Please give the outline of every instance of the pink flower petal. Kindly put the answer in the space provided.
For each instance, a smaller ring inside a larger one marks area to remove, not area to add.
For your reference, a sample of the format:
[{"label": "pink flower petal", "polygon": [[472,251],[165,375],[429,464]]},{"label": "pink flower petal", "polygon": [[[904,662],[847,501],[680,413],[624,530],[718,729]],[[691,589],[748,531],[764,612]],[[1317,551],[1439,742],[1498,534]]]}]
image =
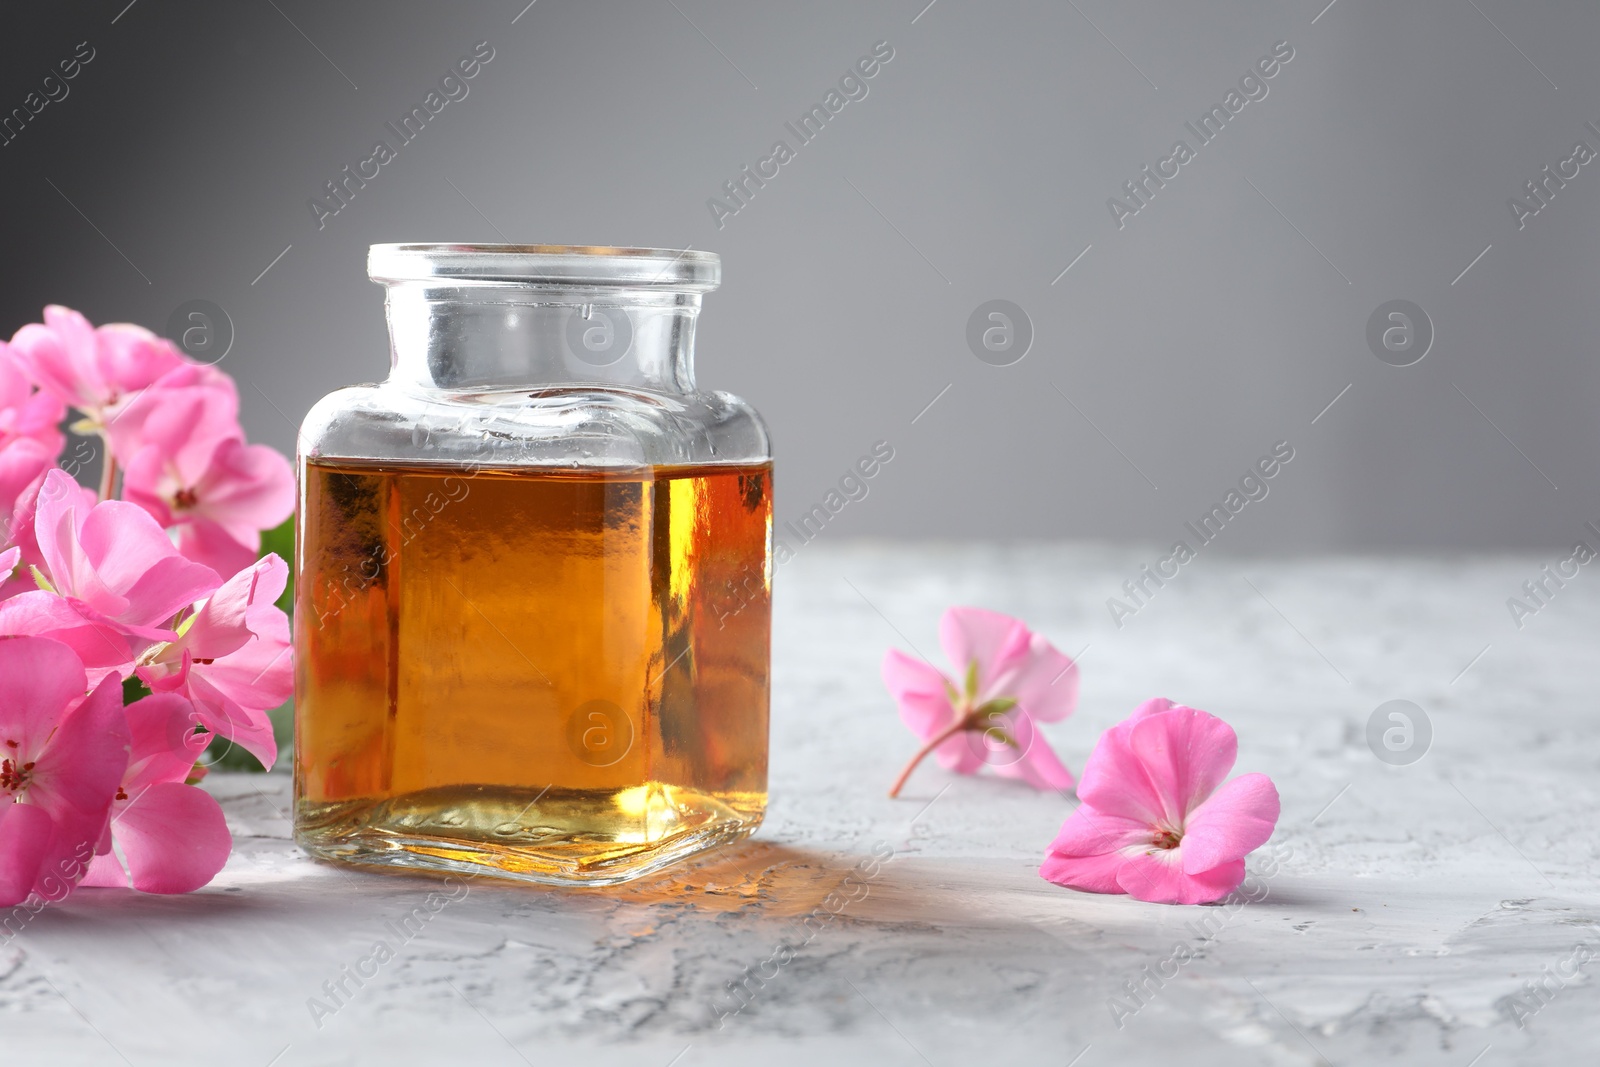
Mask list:
[{"label": "pink flower petal", "polygon": [[31,440],[46,448],[53,455],[59,455],[65,446],[66,439],[59,427],[65,418],[67,410],[66,405],[53,395],[43,391],[36,391],[13,411],[14,421],[10,429],[16,440]]},{"label": "pink flower petal", "polygon": [[238,421],[238,402],[230,382],[226,388],[203,385],[167,387],[174,376],[170,374],[159,383],[127,399],[108,428],[113,453],[124,465],[133,489],[147,491],[164,479],[175,477],[191,482],[203,473],[217,445],[225,438],[244,436]]},{"label": "pink flower petal", "polygon": [[1077,789],[1080,800],[1107,814],[1131,819],[1152,827],[1165,816],[1166,805],[1162,794],[1128,741],[1134,720],[1126,720],[1104,731],[1085,764]]},{"label": "pink flower petal", "polygon": [[1249,773],[1227,782],[1188,815],[1181,843],[1184,870],[1193,875],[1241,859],[1265,843],[1271,836],[1280,813],[1280,798],[1274,785],[1265,774]]},{"label": "pink flower petal", "polygon": [[955,721],[956,714],[948,698],[946,679],[938,670],[920,660],[896,650],[890,650],[884,657],[881,672],[886,687],[897,702],[902,720],[918,737],[926,740]]},{"label": "pink flower petal", "polygon": [[95,684],[109,671],[131,668],[134,652],[125,631],[95,613],[80,609],[74,602],[42,590],[35,589],[12,596],[0,603],[0,635],[47,637],[70,648],[88,671],[91,684]]},{"label": "pink flower petal", "polygon": [[[0,518],[12,519],[12,512],[24,491],[37,479],[54,466],[57,453],[31,438],[20,438],[7,444],[0,452]],[[13,528],[0,535],[0,543],[18,544],[14,519]],[[27,525],[32,526],[31,512]]]},{"label": "pink flower petal", "polygon": [[32,891],[37,880],[54,831],[53,821],[47,813],[35,805],[0,802],[0,907],[12,907],[24,901]]},{"label": "pink flower petal", "polygon": [[[109,677],[74,709],[63,716],[45,748],[33,757],[35,764],[27,790],[28,800],[50,813],[58,831],[48,861],[66,861],[83,846],[97,843],[104,831],[111,804],[128,762],[129,730],[122,706],[120,682]],[[43,646],[55,643],[40,640],[38,654],[44,655]]]},{"label": "pink flower petal", "polygon": [[226,863],[231,846],[231,838],[219,803],[200,788],[179,783],[163,783],[150,786],[124,806],[113,825],[113,831],[126,862],[133,887],[141,892],[169,894],[186,893],[207,885]]},{"label": "pink flower petal", "polygon": [[277,754],[268,711],[283,704],[293,691],[293,660],[287,616],[273,603],[287,582],[287,564],[272,554],[235,576],[202,607],[183,636],[166,650],[156,662],[138,668],[138,675],[156,692],[183,692],[193,703],[206,728],[243,746],[270,768]]},{"label": "pink flower petal", "polygon": [[1176,704],[1166,712],[1145,715],[1134,719],[1129,743],[1142,760],[1163,796],[1172,827],[1182,827],[1184,816],[1212,794],[1232,769],[1237,759],[1237,739],[1234,730],[1220,719],[1205,712]]},{"label": "pink flower petal", "polygon": [[1049,722],[1064,719],[1075,709],[1078,695],[1078,668],[1070,657],[1056,649],[1040,635],[1032,634],[1025,658],[1014,669],[1005,687],[1036,720]]},{"label": "pink flower petal", "polygon": [[1153,903],[1178,904],[1204,904],[1220,899],[1241,885],[1245,875],[1245,863],[1241,860],[1195,874],[1185,874],[1174,850],[1134,854],[1118,870],[1117,881],[1124,891],[1136,899]]},{"label": "pink flower petal", "polygon": [[942,768],[959,774],[974,774],[986,764],[985,756],[972,745],[970,732],[955,735],[939,745],[934,751],[934,756]]},{"label": "pink flower petal", "polygon": [[19,358],[4,341],[0,339],[0,410],[8,410],[15,409],[26,401],[33,391],[32,385],[20,364]]},{"label": "pink flower petal", "polygon": [[123,792],[137,794],[150,785],[169,782],[182,783],[188,778],[210,739],[194,729],[199,725],[198,713],[190,701],[178,694],[156,694],[137,701],[125,708],[130,732],[130,760],[122,782]]},{"label": "pink flower petal", "polygon": [[1080,803],[1079,807],[1066,819],[1049,849],[1050,853],[1079,858],[1120,853],[1127,849],[1149,847],[1154,837],[1150,826],[1139,821],[1099,811],[1087,803]]},{"label": "pink flower petal", "polygon": [[109,323],[96,328],[95,335],[99,365],[113,394],[120,396],[146,389],[168,372],[185,362],[184,357],[171,342],[138,325],[126,323]]},{"label": "pink flower petal", "polygon": [[94,856],[83,878],[78,885],[82,887],[119,888],[129,888],[130,884],[129,877],[120,860],[111,851]]},{"label": "pink flower petal", "polygon": [[14,758],[23,753],[22,760],[37,759],[60,724],[63,713],[70,703],[81,698],[86,689],[85,671],[79,659],[65,645],[38,637],[19,637],[0,638],[0,745],[5,749],[0,756]]},{"label": "pink flower petal", "polygon": [[27,324],[17,331],[11,342],[12,352],[32,380],[66,404],[91,406],[103,395],[103,387],[94,364],[94,343],[92,329],[76,312],[67,312],[68,316],[76,316],[77,323],[64,321],[58,316],[52,325],[52,310],[67,311],[63,309],[46,309],[46,324]]},{"label": "pink flower petal", "polygon": [[37,497],[35,516],[35,533],[48,577],[61,595],[78,597],[108,616],[115,617],[127,609],[127,602],[101,580],[78,537],[86,513],[79,487],[64,471],[53,469],[47,473]]},{"label": "pink flower petal", "polygon": [[957,714],[944,695],[907,694],[898,701],[899,713],[903,723],[918,737],[926,741],[953,723]]},{"label": "pink flower petal", "polygon": [[296,487],[293,471],[285,457],[276,450],[264,445],[248,445],[238,438],[229,438],[217,446],[203,475],[195,484],[199,513],[225,526],[238,537],[276,527],[293,513],[296,501]]},{"label": "pink flower petal", "polygon": [[[52,456],[51,464],[22,491],[16,500],[11,522],[11,541],[23,549],[23,562],[49,569],[41,553],[36,533],[36,514],[39,498],[43,492],[48,473],[54,469]],[[86,513],[97,501],[97,495],[92,491],[76,485],[70,478],[53,482],[53,492],[64,489],[74,495],[81,513]]]},{"label": "pink flower petal", "polygon": [[1021,780],[1037,789],[1063,790],[1072,786],[1073,778],[1025,710],[1020,707],[990,718],[994,726],[998,726],[1013,744],[1008,744],[989,731],[969,731],[964,735],[970,746],[982,754],[988,764],[1001,776]]},{"label": "pink flower petal", "polygon": [[1118,873],[1123,865],[1125,857],[1116,853],[1096,855],[1071,855],[1049,852],[1041,864],[1039,874],[1047,880],[1056,884],[1081,891],[1108,894],[1121,894],[1125,893],[1117,879]]},{"label": "pink flower petal", "polygon": [[987,696],[1012,695],[987,693],[987,682],[996,674],[1010,666],[1010,661],[1026,654],[1030,634],[1025,625],[1015,618],[990,610],[968,607],[952,607],[945,612],[940,622],[940,643],[955,671],[959,690],[971,664],[976,663],[979,671],[980,688]]},{"label": "pink flower petal", "polygon": [[1170,699],[1162,697],[1148,699],[1138,706],[1128,718],[1136,719],[1170,710],[1176,706]]},{"label": "pink flower petal", "polygon": [[1087,762],[1078,791],[1079,798],[1101,810],[1176,829],[1182,828],[1184,815],[1213,791],[1235,763],[1237,743],[1233,730],[1214,716],[1179,705],[1157,713],[1145,704],[1135,716],[1107,730]]},{"label": "pink flower petal", "polygon": [[287,565],[273,554],[227,580],[202,606],[178,645],[200,659],[221,659],[241,649],[257,635],[252,625],[260,626],[265,620],[253,610],[261,605],[271,606],[282,593],[287,581]]},{"label": "pink flower petal", "polygon": [[248,569],[259,557],[260,533],[256,531],[249,539],[253,544],[242,542],[220,524],[200,516],[192,516],[177,526],[179,551],[188,559],[206,566],[225,578],[232,577]]},{"label": "pink flower petal", "polygon": [[[154,692],[180,692],[193,702],[197,716],[206,729],[243,747],[269,769],[276,760],[277,750],[272,724],[267,712],[283,704],[292,690],[292,659],[286,648],[279,656],[281,666],[274,666],[271,672],[257,671],[253,676],[247,666],[238,670],[208,670],[205,674],[191,666],[177,674],[161,675],[140,667],[138,673]],[[271,702],[247,707],[234,696],[235,692],[243,694],[254,703],[260,699]],[[215,683],[219,672],[230,685],[226,690]],[[264,684],[272,687],[270,692],[263,691]]]},{"label": "pink flower petal", "polygon": [[897,700],[907,694],[946,696],[947,679],[940,671],[921,660],[896,650],[891,650],[885,654],[881,667],[882,680],[892,696]]},{"label": "pink flower petal", "polygon": [[1014,763],[995,766],[996,773],[1002,776],[1019,779],[1036,789],[1045,790],[1065,791],[1074,785],[1074,777],[1042,735],[1036,733],[1033,742],[1022,759]]},{"label": "pink flower petal", "polygon": [[179,611],[218,588],[220,577],[211,569],[179,556],[164,530],[143,509],[124,501],[105,501],[93,508],[83,522],[80,538],[85,554],[94,561],[95,573],[108,587],[120,591],[128,602],[126,621],[138,625],[151,625],[171,618]]}]

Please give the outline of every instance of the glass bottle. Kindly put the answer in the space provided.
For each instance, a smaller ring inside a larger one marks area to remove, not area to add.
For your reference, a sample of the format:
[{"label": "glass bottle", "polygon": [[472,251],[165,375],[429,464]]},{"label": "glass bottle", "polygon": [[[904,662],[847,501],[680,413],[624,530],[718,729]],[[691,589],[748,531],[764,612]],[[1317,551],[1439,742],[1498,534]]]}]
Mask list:
[{"label": "glass bottle", "polygon": [[368,273],[386,287],[392,366],[386,382],[337,390],[312,408],[300,433],[296,605],[295,839],[314,856],[335,861],[490,874],[543,883],[614,884],[754,831],[766,804],[772,552],[770,443],[760,416],[740,398],[695,387],[692,343],[702,295],[718,286],[721,262],[713,253],[629,248],[442,244],[372,246]]}]

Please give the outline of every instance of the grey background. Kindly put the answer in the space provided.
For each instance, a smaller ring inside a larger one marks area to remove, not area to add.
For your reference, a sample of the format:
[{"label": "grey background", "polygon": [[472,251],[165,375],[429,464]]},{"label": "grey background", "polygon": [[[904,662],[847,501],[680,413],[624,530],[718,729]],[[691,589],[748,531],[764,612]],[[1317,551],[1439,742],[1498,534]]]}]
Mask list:
[{"label": "grey background", "polygon": [[[778,447],[779,520],[797,518],[880,438],[897,456],[825,535],[1173,540],[1280,439],[1296,457],[1219,539],[1234,551],[1542,547],[1571,544],[1599,514],[1594,303],[1600,164],[1587,167],[1519,232],[1506,200],[1600,125],[1600,6],[1457,0],[1166,3],[834,2],[781,5],[716,1],[427,3],[110,1],[7,11],[0,46],[0,110],[9,111],[84,39],[97,56],[0,156],[0,333],[9,334],[51,301],[160,329],[181,302],[203,297],[227,309],[239,336],[222,366],[240,379],[249,434],[290,451],[297,421],[320,394],[385,371],[381,291],[364,278],[365,246],[380,241],[474,240],[695,246],[723,254],[726,285],[707,300],[700,338],[700,382],[746,396],[768,416]],[[1105,202],[1175,140],[1280,39],[1296,50],[1269,88],[1119,232]],[[397,159],[319,231],[306,202],[483,39],[496,57]],[[719,231],[705,201],[760,156],[879,39],[896,50],[869,88]],[[1408,369],[1379,363],[1364,341],[1368,315],[1396,297],[1421,304],[1437,330],[1430,355]],[[980,363],[964,341],[968,314],[995,297],[1022,305],[1036,332],[1028,357],[1008,368]]]}]

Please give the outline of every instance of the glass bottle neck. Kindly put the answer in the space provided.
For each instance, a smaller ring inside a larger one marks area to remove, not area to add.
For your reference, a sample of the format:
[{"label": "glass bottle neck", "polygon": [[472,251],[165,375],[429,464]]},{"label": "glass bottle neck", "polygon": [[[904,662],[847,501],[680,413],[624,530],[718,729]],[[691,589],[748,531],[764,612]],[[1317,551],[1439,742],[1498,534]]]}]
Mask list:
[{"label": "glass bottle neck", "polygon": [[389,282],[386,302],[391,344],[391,383],[428,390],[467,391],[594,385],[674,393],[694,391],[693,344],[700,294],[623,288],[536,287],[487,283],[442,285],[430,282]]}]

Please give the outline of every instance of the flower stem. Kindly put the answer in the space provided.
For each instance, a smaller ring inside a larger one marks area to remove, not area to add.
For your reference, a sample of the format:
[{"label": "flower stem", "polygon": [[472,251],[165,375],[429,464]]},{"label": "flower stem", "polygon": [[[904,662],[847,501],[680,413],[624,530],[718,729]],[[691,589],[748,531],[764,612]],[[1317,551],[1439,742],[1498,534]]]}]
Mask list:
[{"label": "flower stem", "polygon": [[973,728],[973,716],[969,714],[963,716],[928,740],[904,767],[888,792],[889,798],[896,798],[916,767],[941,744],[962,731]]},{"label": "flower stem", "polygon": [[113,499],[117,484],[118,468],[115,460],[112,454],[108,437],[102,434],[103,452],[103,466],[99,491],[100,500],[104,501]]}]

